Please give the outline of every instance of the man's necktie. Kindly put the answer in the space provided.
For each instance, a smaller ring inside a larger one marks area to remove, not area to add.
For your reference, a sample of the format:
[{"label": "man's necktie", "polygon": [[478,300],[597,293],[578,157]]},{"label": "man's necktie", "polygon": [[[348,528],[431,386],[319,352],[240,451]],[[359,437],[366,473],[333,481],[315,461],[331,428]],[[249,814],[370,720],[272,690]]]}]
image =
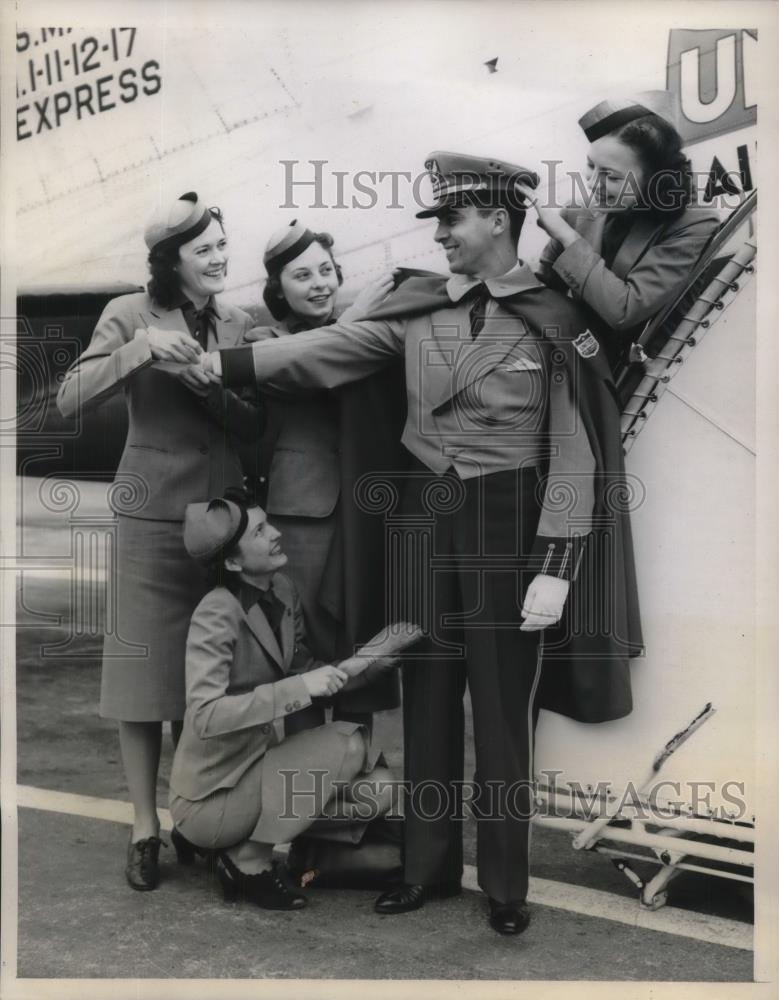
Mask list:
[{"label": "man's necktie", "polygon": [[484,327],[486,316],[486,311],[491,297],[486,285],[481,283],[476,287],[474,297],[469,312],[471,338],[475,340]]}]

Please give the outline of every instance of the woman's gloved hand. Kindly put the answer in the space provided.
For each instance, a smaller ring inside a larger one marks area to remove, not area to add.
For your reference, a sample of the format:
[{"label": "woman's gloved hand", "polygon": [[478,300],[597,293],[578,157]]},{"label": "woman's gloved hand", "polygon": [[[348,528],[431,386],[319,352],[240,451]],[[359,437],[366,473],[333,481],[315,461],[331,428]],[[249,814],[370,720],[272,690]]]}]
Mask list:
[{"label": "woman's gloved hand", "polygon": [[365,318],[376,308],[381,304],[394,287],[395,277],[395,269],[381,275],[362,289],[353,302],[338,318],[338,322],[352,322],[359,321]]}]

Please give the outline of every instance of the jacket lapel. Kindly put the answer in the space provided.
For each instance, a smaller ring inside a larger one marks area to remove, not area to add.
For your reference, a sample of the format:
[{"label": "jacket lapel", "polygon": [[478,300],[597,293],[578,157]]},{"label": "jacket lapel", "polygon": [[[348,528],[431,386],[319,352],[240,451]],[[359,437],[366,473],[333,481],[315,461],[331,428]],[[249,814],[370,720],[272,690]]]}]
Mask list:
[{"label": "jacket lapel", "polygon": [[[612,263],[611,270],[620,277],[624,278],[650,246],[657,240],[663,226],[646,213],[636,213],[636,220],[631,226]],[[601,252],[604,227],[608,213],[583,211],[575,218],[575,229],[592,247],[597,253]]]},{"label": "jacket lapel", "polygon": [[576,217],[575,224],[575,229],[592,247],[599,254],[602,244],[603,230],[607,216],[605,212],[601,212],[595,213],[587,211],[583,211]]},{"label": "jacket lapel", "polygon": [[169,330],[176,330],[189,334],[189,329],[180,307],[168,310],[159,307],[154,303],[150,302],[148,306],[139,310],[139,316],[142,327],[146,329],[151,326],[155,326]]},{"label": "jacket lapel", "polygon": [[288,580],[283,574],[277,574],[273,581],[273,590],[277,599],[281,601],[285,610],[280,623],[281,645],[283,657],[282,665],[285,673],[292,661],[294,653],[294,630],[293,597]]},{"label": "jacket lapel", "polygon": [[215,323],[216,347],[220,349],[237,345],[242,329],[242,325],[236,318],[232,318],[223,307],[215,302],[215,308],[217,315]]},{"label": "jacket lapel", "polygon": [[247,624],[263,648],[274,661],[280,669],[283,669],[283,657],[282,652],[264,613],[256,603],[249,610],[246,614]]},{"label": "jacket lapel", "polygon": [[294,626],[292,610],[289,604],[285,600],[285,613],[282,619],[280,627],[283,659],[283,666],[291,662],[294,652]]},{"label": "jacket lapel", "polygon": [[[453,366],[446,384],[431,408],[433,413],[445,406],[457,395],[500,365],[511,354],[527,335],[528,330],[525,322],[522,336],[513,335],[505,338],[485,336],[485,331],[474,341],[461,340],[450,348],[455,354]],[[517,322],[509,319],[508,322]]]},{"label": "jacket lapel", "polygon": [[450,304],[448,308],[436,314],[436,322],[431,324],[428,316],[410,321],[419,337],[416,355],[419,365],[419,377],[424,379],[426,397],[431,399],[446,398],[452,394],[453,374],[459,351],[466,343],[461,337],[457,309]]},{"label": "jacket lapel", "polygon": [[611,270],[623,279],[635,265],[639,259],[657,239],[664,226],[646,214],[637,213],[634,221],[614,258]]},{"label": "jacket lapel", "polygon": [[[148,306],[139,310],[139,315],[143,329],[153,325],[161,328],[189,333],[189,328],[180,308],[164,309],[149,299]],[[242,324],[217,303],[215,303],[216,316],[214,322],[215,339],[213,349],[236,346],[239,340],[242,329]]]}]

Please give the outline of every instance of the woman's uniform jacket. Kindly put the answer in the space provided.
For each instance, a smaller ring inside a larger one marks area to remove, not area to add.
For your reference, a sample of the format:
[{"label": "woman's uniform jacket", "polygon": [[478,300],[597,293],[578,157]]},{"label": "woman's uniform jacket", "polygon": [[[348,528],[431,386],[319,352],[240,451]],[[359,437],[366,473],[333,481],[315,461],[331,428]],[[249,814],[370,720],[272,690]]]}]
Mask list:
[{"label": "woman's uniform jacket", "polygon": [[562,217],[583,237],[565,248],[557,240],[549,240],[539,259],[538,276],[547,286],[570,293],[585,306],[589,327],[604,344],[612,369],[618,364],[647,321],[681,291],[691,271],[721,220],[713,209],[692,206],[677,218],[665,222],[652,213],[635,212],[635,220],[617,251],[609,269],[600,254],[607,213],[578,208],[563,209]]},{"label": "woman's uniform jacket", "polygon": [[[75,418],[83,408],[95,406],[111,393],[121,390],[126,394],[130,426],[115,480],[126,483],[125,495],[115,498],[118,512],[137,518],[182,521],[187,503],[222,495],[226,487],[243,485],[243,471],[232,439],[255,441],[261,430],[261,411],[256,391],[238,394],[216,385],[206,398],[198,397],[154,360],[145,334],[135,335],[151,326],[190,333],[181,308],[166,309],[154,301],[145,291],[118,297],[106,304],[87,349],[67,372],[56,399],[63,417]],[[209,350],[241,345],[252,322],[250,316],[239,309],[213,301],[215,315],[209,334]]]},{"label": "woman's uniform jacket", "polygon": [[[284,741],[286,718],[312,704],[302,674],[321,665],[307,649],[301,605],[293,584],[283,573],[277,573],[272,581],[275,595],[286,607],[280,623],[280,646],[261,607],[256,603],[245,613],[239,598],[222,585],[207,592],[193,614],[187,642],[186,668],[187,704],[181,736],[175,754],[170,781],[170,793],[197,802],[221,788],[234,787],[245,772],[271,748]],[[347,684],[351,688],[367,686],[387,670],[375,663]]]},{"label": "woman's uniform jacket", "polygon": [[[338,465],[339,441],[339,415],[336,397],[327,391],[316,391],[303,394],[266,394],[267,419],[260,450],[261,463],[267,486],[265,508],[268,515],[322,519],[329,517],[335,510],[340,492]],[[286,322],[273,327],[257,328],[252,333],[253,341],[291,335],[296,331]]]},{"label": "woman's uniform jacket", "polygon": [[[268,485],[264,506],[272,524],[275,517],[321,520],[331,539],[323,565],[311,568],[319,581],[318,590],[308,598],[325,611],[325,619],[333,623],[335,636],[332,642],[337,658],[348,656],[384,625],[384,528],[382,520],[359,509],[354,497],[354,486],[360,477],[372,473],[390,476],[403,470],[408,460],[398,442],[405,417],[405,393],[401,369],[397,366],[335,391],[323,390],[292,392],[262,390],[267,418],[260,448],[260,473]],[[341,710],[352,712],[374,712],[396,707],[400,700],[398,675],[395,671],[386,673],[371,686],[345,692],[336,699]],[[255,328],[250,336],[251,341],[268,340],[294,335],[294,327],[282,322],[275,327]],[[308,635],[313,649],[323,657],[324,651],[315,650],[313,626]],[[283,536],[294,532],[294,524],[282,525]],[[337,511],[335,524],[326,520]],[[306,613],[316,615],[317,609],[306,608]]]}]

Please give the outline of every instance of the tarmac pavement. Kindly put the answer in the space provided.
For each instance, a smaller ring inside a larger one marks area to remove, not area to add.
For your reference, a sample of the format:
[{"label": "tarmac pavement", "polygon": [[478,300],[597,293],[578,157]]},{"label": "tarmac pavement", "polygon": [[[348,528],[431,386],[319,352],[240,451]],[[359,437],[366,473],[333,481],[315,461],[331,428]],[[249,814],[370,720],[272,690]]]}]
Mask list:
[{"label": "tarmac pavement", "polygon": [[225,903],[202,861],[187,869],[177,865],[172,847],[162,851],[162,882],[157,892],[135,893],[124,884],[122,871],[128,831],[126,825],[24,809],[20,813],[18,976],[25,978],[209,978],[581,980],[749,981],[752,953],[534,904],[531,928],[518,939],[496,935],[486,923],[486,901],[481,893],[466,891],[458,898],[427,904],[422,910],[392,918],[373,913],[374,892],[309,890],[309,907],[298,913],[274,913],[246,905]]}]

